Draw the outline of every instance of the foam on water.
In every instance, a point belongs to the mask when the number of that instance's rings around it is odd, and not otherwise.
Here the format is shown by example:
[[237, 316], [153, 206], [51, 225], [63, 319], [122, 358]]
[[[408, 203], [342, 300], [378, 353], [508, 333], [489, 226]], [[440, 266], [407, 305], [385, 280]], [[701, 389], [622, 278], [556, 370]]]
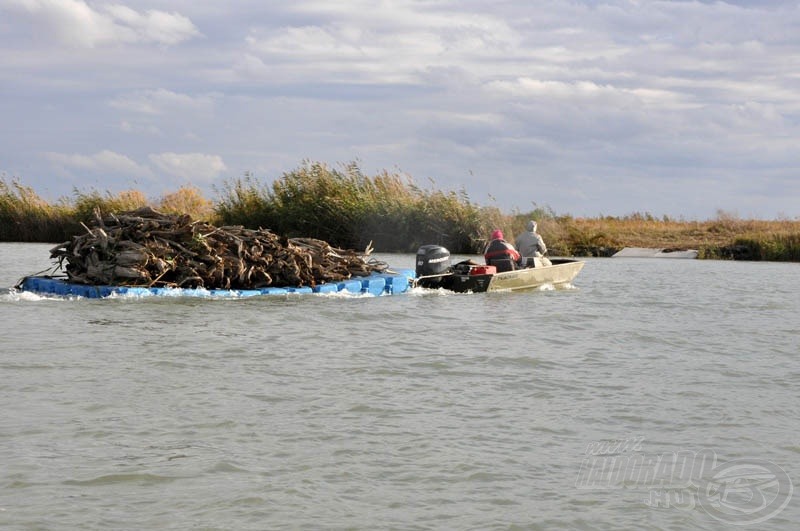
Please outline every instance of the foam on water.
[[92, 299], [74, 295], [64, 296], [53, 294], [42, 294], [9, 288], [0, 293], [0, 302], [32, 302], [43, 301], [124, 300], [183, 299], [220, 300], [237, 300], [266, 298], [270, 299], [285, 298], [299, 298], [306, 297], [332, 299], [348, 299], [373, 298], [377, 296], [367, 292], [357, 293], [344, 290], [333, 292], [308, 293], [298, 292], [289, 292], [278, 294], [242, 294], [234, 289], [222, 294], [203, 289], [193, 289], [189, 290], [178, 288], [163, 289], [157, 294], [144, 290], [129, 291], [124, 293], [114, 292], [108, 296], [98, 299]]
[[36, 302], [46, 300], [66, 300], [65, 298], [61, 297], [34, 293], [25, 291], [21, 291], [14, 288], [7, 288], [0, 292], [0, 302]]

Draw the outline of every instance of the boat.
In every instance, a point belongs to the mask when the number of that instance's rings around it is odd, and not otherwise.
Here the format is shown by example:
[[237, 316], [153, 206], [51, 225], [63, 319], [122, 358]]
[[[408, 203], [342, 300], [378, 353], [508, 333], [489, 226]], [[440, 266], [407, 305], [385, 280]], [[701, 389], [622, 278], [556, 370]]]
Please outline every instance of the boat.
[[519, 266], [511, 260], [496, 260], [490, 265], [479, 264], [471, 260], [462, 261], [455, 264], [450, 264], [450, 253], [446, 248], [436, 245], [424, 245], [417, 251], [414, 285], [426, 288], [439, 288], [461, 293], [469, 292], [478, 293], [482, 292], [513, 291], [538, 288], [545, 285], [557, 287], [571, 283], [585, 265], [584, 261], [565, 258], [544, 259], [543, 257], [527, 257], [524, 266]]

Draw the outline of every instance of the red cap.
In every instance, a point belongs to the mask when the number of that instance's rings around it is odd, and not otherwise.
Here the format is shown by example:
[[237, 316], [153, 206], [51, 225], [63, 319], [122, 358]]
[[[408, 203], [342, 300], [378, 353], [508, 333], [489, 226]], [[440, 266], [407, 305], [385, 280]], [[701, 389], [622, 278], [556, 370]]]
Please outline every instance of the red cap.
[[491, 238], [492, 240], [497, 239], [504, 239], [504, 236], [502, 231], [498, 229], [495, 229], [491, 234]]

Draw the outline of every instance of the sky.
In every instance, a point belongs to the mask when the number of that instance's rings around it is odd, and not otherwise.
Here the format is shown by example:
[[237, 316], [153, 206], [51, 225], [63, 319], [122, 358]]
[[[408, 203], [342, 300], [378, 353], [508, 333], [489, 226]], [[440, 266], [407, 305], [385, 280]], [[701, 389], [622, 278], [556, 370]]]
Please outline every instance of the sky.
[[21, 181], [49, 200], [87, 190], [116, 193], [133, 187], [154, 198], [183, 186], [196, 186], [212, 199], [225, 183], [248, 174], [268, 183], [312, 160], [338, 169], [355, 160], [367, 176], [385, 171], [407, 175], [419, 186], [466, 193], [473, 203], [524, 213], [539, 207], [574, 216], [622, 216], [639, 212], [685, 219], [711, 219], [723, 213], [744, 218], [800, 219], [800, 1], [494, 0], [292, 0], [160, 1], [0, 0], [0, 179]]

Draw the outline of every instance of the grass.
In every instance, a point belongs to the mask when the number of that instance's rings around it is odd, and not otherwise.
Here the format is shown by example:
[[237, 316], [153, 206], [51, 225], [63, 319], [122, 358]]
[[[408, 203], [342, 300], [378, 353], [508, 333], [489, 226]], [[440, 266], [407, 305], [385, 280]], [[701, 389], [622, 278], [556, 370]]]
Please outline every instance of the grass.
[[456, 254], [480, 253], [491, 230], [500, 227], [511, 242], [531, 218], [536, 220], [552, 255], [577, 256], [608, 256], [625, 247], [641, 247], [698, 250], [701, 258], [788, 261], [800, 261], [800, 220], [748, 220], [720, 211], [713, 220], [687, 221], [636, 213], [621, 217], [583, 218], [557, 214], [548, 208], [505, 214], [495, 207], [480, 206], [470, 200], [467, 193], [420, 187], [408, 175], [384, 172], [369, 177], [354, 162], [335, 169], [319, 162], [305, 162], [271, 182], [261, 181], [250, 175], [224, 182], [214, 202], [204, 197], [198, 188], [184, 187], [156, 198], [148, 198], [135, 189], [117, 193], [74, 190], [73, 196], [49, 204], [28, 186], [0, 178], [0, 241], [60, 242], [84, 230], [80, 223], [90, 222], [96, 210], [105, 215], [146, 205], [170, 213], [183, 213], [219, 225], [239, 225], [268, 228], [285, 237], [317, 237], [342, 248], [363, 249], [370, 243], [380, 252], [414, 252], [421, 244], [438, 243]]

